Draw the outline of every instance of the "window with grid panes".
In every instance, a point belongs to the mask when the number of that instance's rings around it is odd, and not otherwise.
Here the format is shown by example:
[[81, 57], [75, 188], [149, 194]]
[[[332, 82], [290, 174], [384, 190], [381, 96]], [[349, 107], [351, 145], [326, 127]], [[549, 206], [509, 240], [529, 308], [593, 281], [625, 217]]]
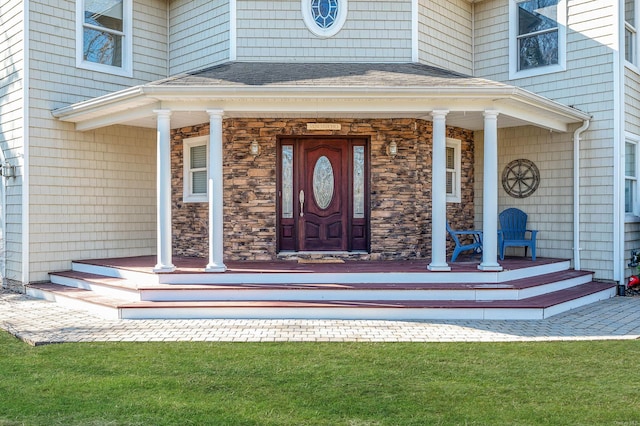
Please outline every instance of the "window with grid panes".
[[638, 143], [640, 139], [631, 135], [627, 135], [625, 146], [625, 190], [624, 194], [625, 198], [625, 213], [628, 214], [638, 216], [640, 213], [640, 209], [638, 203], [638, 188], [637, 184], [638, 178]]
[[564, 70], [566, 45], [566, 0], [510, 0], [510, 78], [518, 78], [560, 71]]
[[123, 75], [130, 75], [131, 57], [132, 42], [131, 38], [132, 28], [131, 18], [132, 12], [132, 0], [78, 0], [77, 5], [77, 65], [82, 68]]
[[184, 185], [183, 198], [185, 202], [205, 202], [208, 200], [207, 195], [207, 190], [208, 174], [207, 169], [208, 147], [208, 137], [204, 136], [185, 140], [183, 149], [184, 171]]
[[456, 139], [447, 138], [446, 145], [446, 186], [447, 202], [461, 202], [461, 182], [460, 178], [461, 168], [461, 141]]
[[638, 66], [637, 59], [637, 39], [638, 35], [637, 30], [637, 12], [638, 14], [637, 0], [625, 0], [625, 9], [624, 13], [625, 19], [625, 41], [624, 52], [626, 61]]

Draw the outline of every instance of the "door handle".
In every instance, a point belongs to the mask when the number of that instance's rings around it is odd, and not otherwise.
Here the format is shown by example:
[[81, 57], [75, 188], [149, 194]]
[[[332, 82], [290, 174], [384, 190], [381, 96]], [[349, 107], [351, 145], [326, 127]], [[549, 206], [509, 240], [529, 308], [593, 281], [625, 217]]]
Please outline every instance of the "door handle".
[[300, 190], [299, 194], [300, 210], [300, 217], [303, 217], [304, 215], [304, 203], [305, 199], [304, 190]]

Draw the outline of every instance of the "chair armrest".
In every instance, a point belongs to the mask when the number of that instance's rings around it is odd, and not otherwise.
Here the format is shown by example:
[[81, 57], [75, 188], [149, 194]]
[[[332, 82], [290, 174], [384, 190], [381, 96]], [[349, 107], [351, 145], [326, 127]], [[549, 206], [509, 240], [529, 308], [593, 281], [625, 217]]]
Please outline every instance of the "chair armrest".
[[469, 236], [473, 237], [474, 240], [480, 243], [482, 242], [482, 240], [483, 234], [481, 230], [464, 230], [460, 231], [453, 231], [454, 234], [458, 236]]
[[480, 230], [464, 230], [462, 231], [453, 231], [454, 234], [459, 235], [482, 235], [482, 231]]

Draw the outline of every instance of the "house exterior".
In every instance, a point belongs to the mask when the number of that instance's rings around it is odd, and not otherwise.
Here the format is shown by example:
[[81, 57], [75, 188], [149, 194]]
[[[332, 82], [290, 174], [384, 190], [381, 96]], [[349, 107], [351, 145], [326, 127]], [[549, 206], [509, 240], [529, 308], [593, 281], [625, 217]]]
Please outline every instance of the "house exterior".
[[9, 0], [0, 5], [1, 51], [0, 143], [2, 159], [2, 285], [19, 289], [28, 283], [45, 281], [49, 272], [66, 269], [76, 259], [156, 255], [158, 273], [173, 271], [172, 255], [206, 258], [206, 272], [221, 273], [227, 260], [270, 260], [311, 251], [361, 259], [425, 259], [426, 268], [447, 272], [451, 247], [443, 224], [448, 220], [457, 228], [483, 228], [485, 239], [480, 271], [501, 270], [497, 257], [497, 214], [512, 206], [528, 212], [530, 227], [538, 230], [538, 256], [570, 259], [574, 268], [594, 271], [597, 279], [623, 283], [633, 271], [627, 267], [630, 250], [640, 247], [640, 196], [638, 192], [640, 117], [638, 30], [640, 4], [634, 0], [615, 2], [564, 0], [336, 0], [230, 1], [85, 0], [67, 1]]

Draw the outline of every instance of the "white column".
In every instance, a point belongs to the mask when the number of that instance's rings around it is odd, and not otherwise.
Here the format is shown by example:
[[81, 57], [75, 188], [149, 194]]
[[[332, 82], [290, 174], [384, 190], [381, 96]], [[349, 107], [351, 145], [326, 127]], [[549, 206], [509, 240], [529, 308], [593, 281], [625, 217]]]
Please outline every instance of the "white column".
[[497, 194], [498, 182], [498, 156], [497, 123], [498, 111], [490, 110], [484, 111], [484, 162], [483, 203], [483, 248], [482, 261], [478, 267], [478, 269], [486, 271], [500, 271], [503, 269], [497, 261], [497, 238], [498, 200]]
[[446, 220], [446, 127], [445, 118], [449, 111], [445, 110], [434, 110], [431, 114], [433, 118], [432, 129], [433, 146], [432, 159], [432, 248], [432, 260], [427, 269], [433, 271], [450, 271], [451, 269], [446, 261], [446, 228], [445, 224]]
[[206, 272], [223, 272], [227, 269], [223, 261], [224, 248], [223, 237], [223, 142], [222, 120], [224, 112], [221, 110], [206, 110], [210, 118], [210, 130], [208, 167], [208, 191], [209, 215], [208, 219], [209, 225], [209, 261], [205, 269]]
[[159, 273], [172, 272], [176, 269], [172, 262], [171, 196], [171, 161], [170, 120], [171, 110], [154, 110], [157, 116], [157, 263], [153, 271]]

